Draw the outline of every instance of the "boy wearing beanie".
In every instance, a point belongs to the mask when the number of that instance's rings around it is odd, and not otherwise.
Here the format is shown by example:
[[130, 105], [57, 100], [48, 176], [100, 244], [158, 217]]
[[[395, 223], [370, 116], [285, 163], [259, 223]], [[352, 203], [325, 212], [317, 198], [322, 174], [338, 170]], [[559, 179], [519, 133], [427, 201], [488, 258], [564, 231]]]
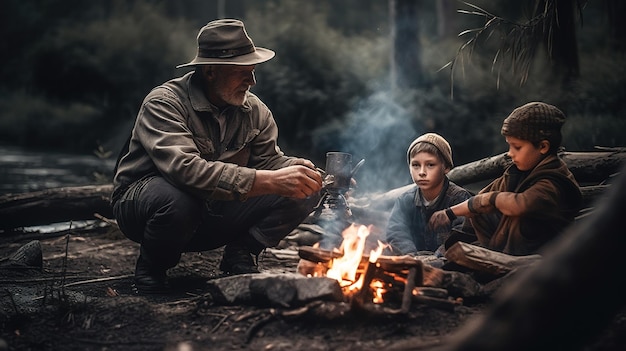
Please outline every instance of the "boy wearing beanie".
[[446, 174], [453, 168], [452, 153], [449, 143], [440, 135], [433, 133], [427, 133], [414, 140], [410, 145], [407, 151], [407, 160], [411, 177], [417, 186], [399, 196], [392, 209], [386, 231], [386, 240], [390, 247], [390, 254], [397, 255], [418, 255], [427, 254], [441, 256], [444, 252], [443, 245], [453, 227], [460, 228], [464, 221], [463, 217], [459, 216], [434, 230], [428, 229], [428, 221], [431, 215], [436, 211], [448, 208], [469, 198], [471, 194], [465, 189], [448, 180]]
[[574, 219], [582, 204], [582, 198], [579, 186], [564, 162], [556, 154], [562, 142], [561, 128], [565, 121], [565, 115], [557, 107], [541, 102], [531, 102], [515, 109], [503, 122], [501, 132], [509, 146], [508, 155], [513, 162], [502, 175], [484, 188], [475, 196], [446, 210], [435, 213], [431, 218], [429, 224], [430, 228], [447, 227], [450, 218], [457, 216], [468, 217], [479, 244], [489, 249], [512, 255], [527, 255], [537, 253], [542, 246], [562, 232]]

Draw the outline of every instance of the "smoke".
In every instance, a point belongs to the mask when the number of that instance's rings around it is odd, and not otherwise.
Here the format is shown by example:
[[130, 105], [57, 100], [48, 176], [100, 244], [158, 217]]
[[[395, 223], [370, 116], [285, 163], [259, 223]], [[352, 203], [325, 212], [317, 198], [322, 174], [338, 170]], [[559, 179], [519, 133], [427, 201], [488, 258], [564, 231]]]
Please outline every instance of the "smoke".
[[361, 101], [342, 121], [337, 120], [330, 124], [315, 130], [312, 137], [315, 149], [319, 150], [347, 152], [353, 154], [353, 166], [361, 159], [365, 159], [365, 163], [354, 176], [357, 182], [356, 191], [368, 193], [375, 192], [383, 192], [409, 184], [411, 180], [406, 160], [406, 150], [411, 141], [421, 134], [415, 125], [418, 118], [409, 106], [402, 106], [394, 101], [389, 93], [378, 92]]

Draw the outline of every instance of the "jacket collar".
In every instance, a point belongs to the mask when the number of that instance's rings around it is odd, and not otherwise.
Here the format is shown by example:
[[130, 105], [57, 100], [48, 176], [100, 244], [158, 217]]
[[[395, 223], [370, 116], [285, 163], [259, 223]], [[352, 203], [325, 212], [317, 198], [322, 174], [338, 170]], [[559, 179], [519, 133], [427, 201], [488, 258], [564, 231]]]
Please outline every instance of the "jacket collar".
[[444, 183], [442, 188], [435, 201], [436, 202], [432, 202], [426, 206], [424, 202], [424, 200], [421, 189], [418, 186], [416, 192], [414, 201], [416, 206], [423, 207], [432, 207], [438, 204], [442, 201], [445, 196], [444, 194], [446, 193], [448, 188], [449, 188], [449, 180], [447, 176], [444, 176]]

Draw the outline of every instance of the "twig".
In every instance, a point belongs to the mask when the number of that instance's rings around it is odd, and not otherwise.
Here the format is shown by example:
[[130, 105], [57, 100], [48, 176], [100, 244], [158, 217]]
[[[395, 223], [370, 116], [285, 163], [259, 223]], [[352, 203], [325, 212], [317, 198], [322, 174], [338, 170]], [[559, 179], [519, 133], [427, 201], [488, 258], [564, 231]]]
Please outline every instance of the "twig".
[[98, 213], [94, 213], [94, 217], [95, 217], [104, 222], [108, 224], [116, 227], [119, 228], [119, 227], [116, 220], [107, 218], [103, 216]]
[[258, 312], [254, 311], [251, 311], [241, 314], [235, 318], [234, 322], [238, 322], [252, 317], [261, 314]]
[[[0, 280], [0, 284], [12, 284], [29, 283], [46, 282], [51, 281], [58, 280], [58, 277], [47, 277], [43, 278], [39, 278], [21, 279], [6, 279]], [[71, 276], [67, 278], [79, 278], [79, 276]]]
[[210, 333], [214, 333], [230, 316], [231, 315], [224, 315], [216, 325], [211, 329]]
[[131, 277], [133, 277], [133, 274], [128, 274], [126, 275], [108, 277], [93, 279], [82, 281], [81, 281], [70, 283], [63, 285], [63, 287], [67, 287], [80, 285], [99, 282], [124, 279]]
[[246, 333], [245, 344], [248, 344], [259, 330], [264, 326], [275, 319], [277, 317], [273, 308], [270, 312], [270, 314], [253, 323]]

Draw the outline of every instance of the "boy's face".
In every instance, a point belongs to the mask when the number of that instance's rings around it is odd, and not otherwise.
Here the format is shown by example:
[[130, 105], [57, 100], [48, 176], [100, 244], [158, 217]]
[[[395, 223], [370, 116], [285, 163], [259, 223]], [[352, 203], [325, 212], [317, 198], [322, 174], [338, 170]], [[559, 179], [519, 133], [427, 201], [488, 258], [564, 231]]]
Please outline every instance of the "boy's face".
[[410, 167], [410, 173], [415, 184], [419, 186], [423, 193], [431, 193], [436, 197], [443, 186], [443, 182], [445, 175], [449, 170], [441, 160], [436, 155], [423, 151], [417, 153], [411, 158]]
[[506, 136], [505, 139], [509, 146], [508, 155], [520, 171], [527, 171], [533, 169], [544, 157], [548, 153], [550, 145], [547, 140], [542, 140], [537, 148], [532, 142], [514, 137], [510, 136]]

